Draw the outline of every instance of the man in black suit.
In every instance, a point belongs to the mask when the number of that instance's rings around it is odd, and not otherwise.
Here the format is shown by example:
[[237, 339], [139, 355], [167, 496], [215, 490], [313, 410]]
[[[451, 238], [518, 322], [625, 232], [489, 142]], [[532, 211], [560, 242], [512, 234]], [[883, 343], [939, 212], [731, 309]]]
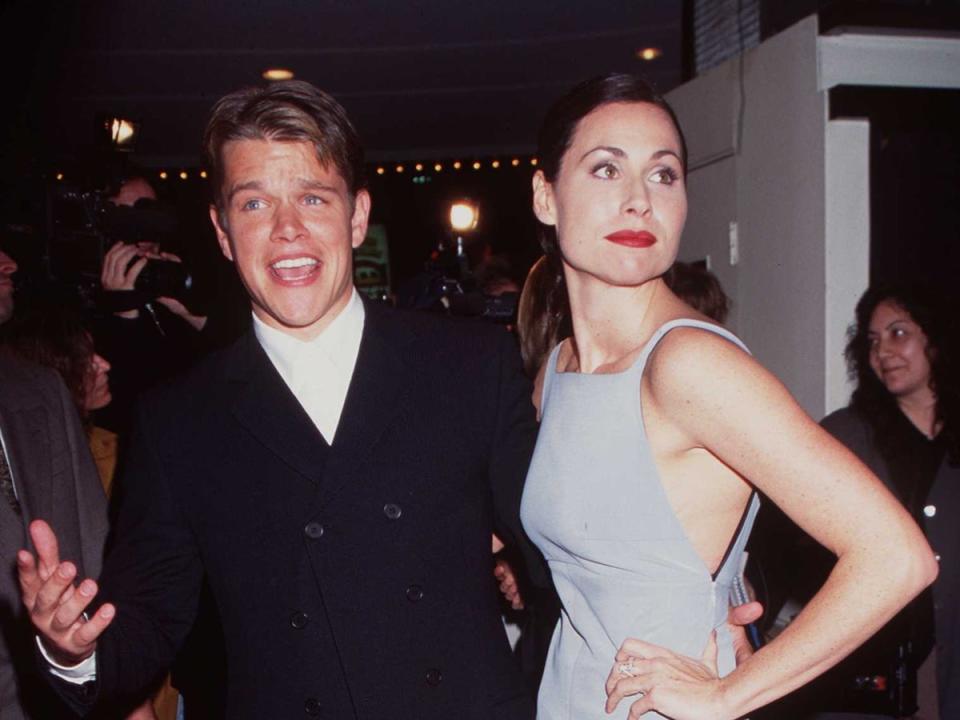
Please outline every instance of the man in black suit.
[[[192, 622], [202, 578], [206, 576], [221, 615], [228, 659], [228, 718], [531, 718], [534, 710], [506, 643], [491, 575], [490, 532], [515, 539], [521, 490], [536, 430], [529, 391], [515, 346], [503, 330], [402, 313], [360, 301], [352, 284], [352, 250], [364, 240], [371, 201], [363, 183], [363, 149], [341, 106], [307, 83], [293, 81], [230, 94], [216, 105], [205, 137], [216, 195], [211, 215], [223, 253], [234, 263], [254, 305], [254, 331], [143, 402], [125, 474], [115, 545], [108, 557], [99, 588], [89, 578], [75, 585], [76, 567], [59, 559], [50, 526], [37, 522], [31, 528], [39, 559], [22, 552], [18, 558], [24, 597], [49, 659], [62, 666], [58, 686], [82, 711], [101, 699], [134, 696], [167, 668]], [[81, 611], [101, 603], [85, 622]]]

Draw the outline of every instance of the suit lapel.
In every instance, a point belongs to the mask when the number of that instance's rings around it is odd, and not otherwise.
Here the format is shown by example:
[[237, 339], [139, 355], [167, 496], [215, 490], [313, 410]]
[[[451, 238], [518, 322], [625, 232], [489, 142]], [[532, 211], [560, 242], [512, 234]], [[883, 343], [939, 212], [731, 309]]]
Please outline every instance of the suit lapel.
[[38, 403], [24, 407], [0, 406], [0, 425], [4, 434], [8, 460], [19, 499], [25, 526], [35, 517], [50, 518], [54, 500], [53, 493], [54, 473], [52, 451], [49, 444], [49, 435], [46, 425], [48, 421], [46, 408]]
[[271, 451], [300, 474], [316, 483], [322, 479], [329, 448], [321, 433], [317, 429], [271, 363], [251, 330], [240, 342], [236, 349], [228, 372], [235, 394], [232, 411], [238, 422]]
[[413, 339], [403, 322], [398, 318], [391, 318], [392, 311], [374, 303], [366, 302], [364, 329], [358, 356], [326, 470], [322, 491], [324, 501], [330, 500], [354, 475], [354, 470], [370, 457], [383, 434], [403, 408], [412, 382], [413, 365], [404, 349]]

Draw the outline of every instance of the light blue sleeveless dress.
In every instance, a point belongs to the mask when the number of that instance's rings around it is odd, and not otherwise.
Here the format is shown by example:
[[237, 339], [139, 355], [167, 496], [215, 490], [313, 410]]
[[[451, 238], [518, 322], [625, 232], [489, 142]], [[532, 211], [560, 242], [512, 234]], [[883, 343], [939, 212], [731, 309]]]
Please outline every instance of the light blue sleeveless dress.
[[[669, 503], [658, 474], [644, 428], [640, 400], [641, 377], [649, 355], [663, 336], [675, 327], [695, 327], [714, 332], [747, 350], [733, 334], [713, 324], [684, 319], [668, 322], [654, 334], [630, 369], [614, 374], [556, 373], [558, 346], [549, 357], [543, 388], [541, 425], [522, 500], [521, 519], [528, 534], [547, 559], [563, 608], [553, 636], [538, 697], [538, 720], [582, 720], [626, 718], [636, 696], [622, 700], [613, 716], [605, 715], [605, 682], [617, 651], [626, 637], [638, 638], [700, 659], [713, 629], [717, 630], [720, 675], [726, 675], [736, 667], [732, 644], [725, 625], [733, 582], [739, 573], [742, 554], [760, 502], [754, 492], [717, 573], [713, 577], [685, 534]], [[659, 713], [647, 713], [644, 718], [660, 718]]]

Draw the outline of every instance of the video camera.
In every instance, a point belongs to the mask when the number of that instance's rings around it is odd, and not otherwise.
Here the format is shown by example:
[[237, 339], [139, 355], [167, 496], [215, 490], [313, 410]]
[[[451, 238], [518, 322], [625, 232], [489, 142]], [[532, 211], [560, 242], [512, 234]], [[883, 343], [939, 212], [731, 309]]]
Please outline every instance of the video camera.
[[[87, 190], [76, 187], [57, 185], [50, 190], [48, 197], [48, 242], [47, 255], [49, 271], [54, 280], [77, 285], [85, 295], [98, 291], [104, 255], [115, 242], [150, 243], [163, 248], [176, 233], [177, 222], [172, 213], [154, 200], [144, 197], [131, 206], [113, 204], [105, 190]], [[159, 296], [183, 297], [192, 287], [193, 279], [189, 269], [180, 263], [164, 261], [150, 261], [136, 279], [135, 302], [145, 302]]]

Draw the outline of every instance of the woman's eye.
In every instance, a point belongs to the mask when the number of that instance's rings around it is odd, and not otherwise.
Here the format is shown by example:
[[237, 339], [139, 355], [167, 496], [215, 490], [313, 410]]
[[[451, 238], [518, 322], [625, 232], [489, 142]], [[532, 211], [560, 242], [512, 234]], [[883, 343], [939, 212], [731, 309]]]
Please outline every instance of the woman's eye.
[[619, 170], [614, 164], [606, 162], [608, 163], [603, 163], [597, 166], [592, 170], [592, 174], [596, 177], [603, 179], [614, 179], [619, 176]]
[[671, 168], [667, 167], [668, 168], [661, 168], [655, 171], [651, 178], [654, 182], [667, 185], [671, 185], [679, 179], [679, 176], [677, 172]]

